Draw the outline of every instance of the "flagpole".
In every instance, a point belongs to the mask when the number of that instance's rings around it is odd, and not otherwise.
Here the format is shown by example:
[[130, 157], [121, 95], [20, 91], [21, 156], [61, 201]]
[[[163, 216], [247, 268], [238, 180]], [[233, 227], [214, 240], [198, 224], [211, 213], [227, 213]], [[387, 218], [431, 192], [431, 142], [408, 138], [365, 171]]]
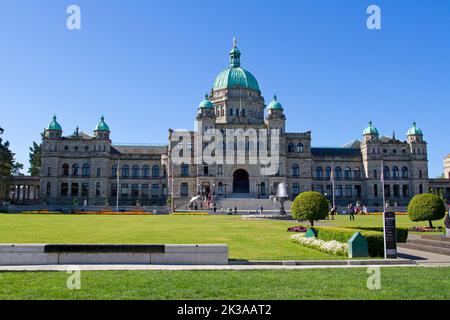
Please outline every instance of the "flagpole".
[[381, 179], [382, 189], [383, 207], [383, 213], [386, 212], [386, 206], [385, 189], [385, 183], [384, 178], [385, 180], [384, 173], [384, 163], [382, 160], [381, 165]]
[[334, 168], [334, 161], [332, 161], [332, 166], [330, 176], [330, 180], [332, 184], [332, 201], [333, 207], [334, 209], [336, 204], [335, 201], [335, 185]]
[[116, 172], [116, 206], [116, 210], [118, 213], [119, 209], [119, 194], [120, 176], [120, 158], [118, 161], [118, 164]]

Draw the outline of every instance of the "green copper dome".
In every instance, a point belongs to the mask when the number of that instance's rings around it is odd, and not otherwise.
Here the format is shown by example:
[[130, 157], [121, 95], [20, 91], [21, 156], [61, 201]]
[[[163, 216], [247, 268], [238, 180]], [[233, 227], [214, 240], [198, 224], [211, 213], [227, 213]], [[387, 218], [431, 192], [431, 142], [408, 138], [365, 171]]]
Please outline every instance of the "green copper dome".
[[408, 136], [413, 135], [418, 135], [422, 136], [423, 134], [421, 130], [417, 127], [416, 122], [413, 122], [412, 126], [409, 129], [407, 133]]
[[208, 95], [206, 94], [205, 94], [205, 99], [200, 103], [198, 108], [200, 109], [203, 108], [212, 108], [214, 107], [212, 102], [208, 99]]
[[102, 115], [100, 123], [95, 127], [94, 131], [110, 131], [110, 130], [109, 126], [105, 123], [104, 119], [104, 115], [103, 117]]
[[236, 45], [236, 41], [234, 39], [233, 48], [230, 53], [230, 66], [224, 70], [217, 76], [215, 80], [213, 89], [218, 90], [226, 88], [239, 87], [260, 91], [258, 83], [255, 77], [248, 71], [240, 67], [240, 52]]
[[372, 121], [370, 121], [367, 128], [363, 131], [363, 135], [377, 135], [379, 134], [377, 129], [373, 125]]
[[53, 118], [52, 122], [47, 126], [46, 130], [49, 130], [62, 131], [62, 127], [61, 126], [57, 121], [56, 115], [54, 115]]
[[269, 109], [276, 109], [283, 110], [283, 108], [281, 104], [277, 99], [277, 97], [275, 94], [273, 100], [269, 103], [268, 108]]

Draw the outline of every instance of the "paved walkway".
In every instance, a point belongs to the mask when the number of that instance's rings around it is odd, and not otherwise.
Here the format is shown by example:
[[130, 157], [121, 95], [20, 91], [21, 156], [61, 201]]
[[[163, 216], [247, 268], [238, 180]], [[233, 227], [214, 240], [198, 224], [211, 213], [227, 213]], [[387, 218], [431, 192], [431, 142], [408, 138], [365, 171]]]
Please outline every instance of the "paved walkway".
[[398, 248], [398, 254], [400, 258], [406, 259], [410, 259], [415, 261], [417, 265], [430, 266], [450, 266], [450, 256], [432, 253], [404, 248]]

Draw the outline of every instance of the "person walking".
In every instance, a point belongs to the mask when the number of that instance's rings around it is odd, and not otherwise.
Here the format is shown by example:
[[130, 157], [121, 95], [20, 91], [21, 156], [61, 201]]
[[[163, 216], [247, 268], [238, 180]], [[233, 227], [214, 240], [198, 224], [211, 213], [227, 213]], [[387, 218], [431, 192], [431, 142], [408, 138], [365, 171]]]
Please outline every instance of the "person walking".
[[263, 208], [261, 205], [260, 210], [260, 214], [263, 215]]
[[237, 215], [237, 206], [235, 206], [234, 209], [234, 214]]
[[354, 209], [352, 204], [349, 204], [348, 206], [349, 216], [350, 220], [355, 220], [354, 213], [355, 210]]
[[213, 203], [213, 213], [216, 214], [217, 208], [216, 203]]
[[330, 212], [332, 221], [333, 219], [334, 221], [334, 217], [336, 213], [336, 207], [334, 206], [332, 206]]

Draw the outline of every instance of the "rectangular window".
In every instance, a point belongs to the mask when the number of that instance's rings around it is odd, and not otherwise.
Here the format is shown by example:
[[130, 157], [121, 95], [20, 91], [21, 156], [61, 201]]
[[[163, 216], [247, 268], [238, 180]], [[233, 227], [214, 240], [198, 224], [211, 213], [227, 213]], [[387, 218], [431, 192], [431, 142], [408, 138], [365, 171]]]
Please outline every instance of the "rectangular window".
[[389, 197], [391, 196], [391, 192], [390, 185], [385, 185], [385, 197]]
[[51, 167], [48, 167], [47, 170], [47, 176], [51, 176]]
[[315, 185], [314, 187], [314, 191], [319, 192], [317, 193], [323, 194], [323, 185]]
[[139, 195], [139, 185], [137, 184], [132, 184], [131, 187], [131, 195], [133, 198], [137, 198]]
[[89, 183], [82, 183], [81, 188], [81, 196], [89, 196]]
[[101, 189], [100, 188], [100, 183], [96, 183], [96, 195], [97, 197], [100, 196]]
[[361, 185], [355, 185], [355, 191], [356, 197], [361, 197], [362, 193], [361, 189], [362, 191]]
[[400, 186], [398, 185], [393, 185], [393, 196], [396, 197], [400, 197]]
[[118, 184], [115, 183], [111, 184], [111, 196], [113, 196], [113, 197], [117, 196], [117, 185]]
[[69, 188], [68, 183], [62, 183], [61, 186], [61, 196], [67, 196], [68, 194], [68, 190]]
[[337, 197], [341, 197], [342, 195], [342, 185], [338, 185], [336, 186], [335, 187], [335, 194]]
[[100, 177], [101, 175], [101, 168], [97, 168], [96, 173], [97, 177]]
[[159, 184], [152, 184], [151, 188], [151, 192], [152, 196], [159, 196], [160, 194], [160, 189]]
[[403, 185], [403, 196], [405, 197], [409, 197], [409, 185]]
[[78, 188], [78, 183], [72, 183], [71, 186], [71, 195], [74, 196], [78, 196], [78, 192], [79, 186]]
[[300, 192], [300, 187], [299, 183], [293, 183], [292, 188], [292, 192], [293, 196], [297, 196]]
[[129, 185], [127, 184], [121, 184], [121, 197], [128, 197], [128, 193]]
[[345, 196], [348, 197], [352, 197], [352, 186], [350, 185], [346, 185], [345, 188]]
[[180, 192], [181, 196], [188, 196], [188, 184], [186, 183], [182, 183], [180, 187]]
[[142, 184], [141, 187], [141, 193], [142, 197], [146, 198], [147, 197], [149, 196], [149, 185], [147, 184]]

